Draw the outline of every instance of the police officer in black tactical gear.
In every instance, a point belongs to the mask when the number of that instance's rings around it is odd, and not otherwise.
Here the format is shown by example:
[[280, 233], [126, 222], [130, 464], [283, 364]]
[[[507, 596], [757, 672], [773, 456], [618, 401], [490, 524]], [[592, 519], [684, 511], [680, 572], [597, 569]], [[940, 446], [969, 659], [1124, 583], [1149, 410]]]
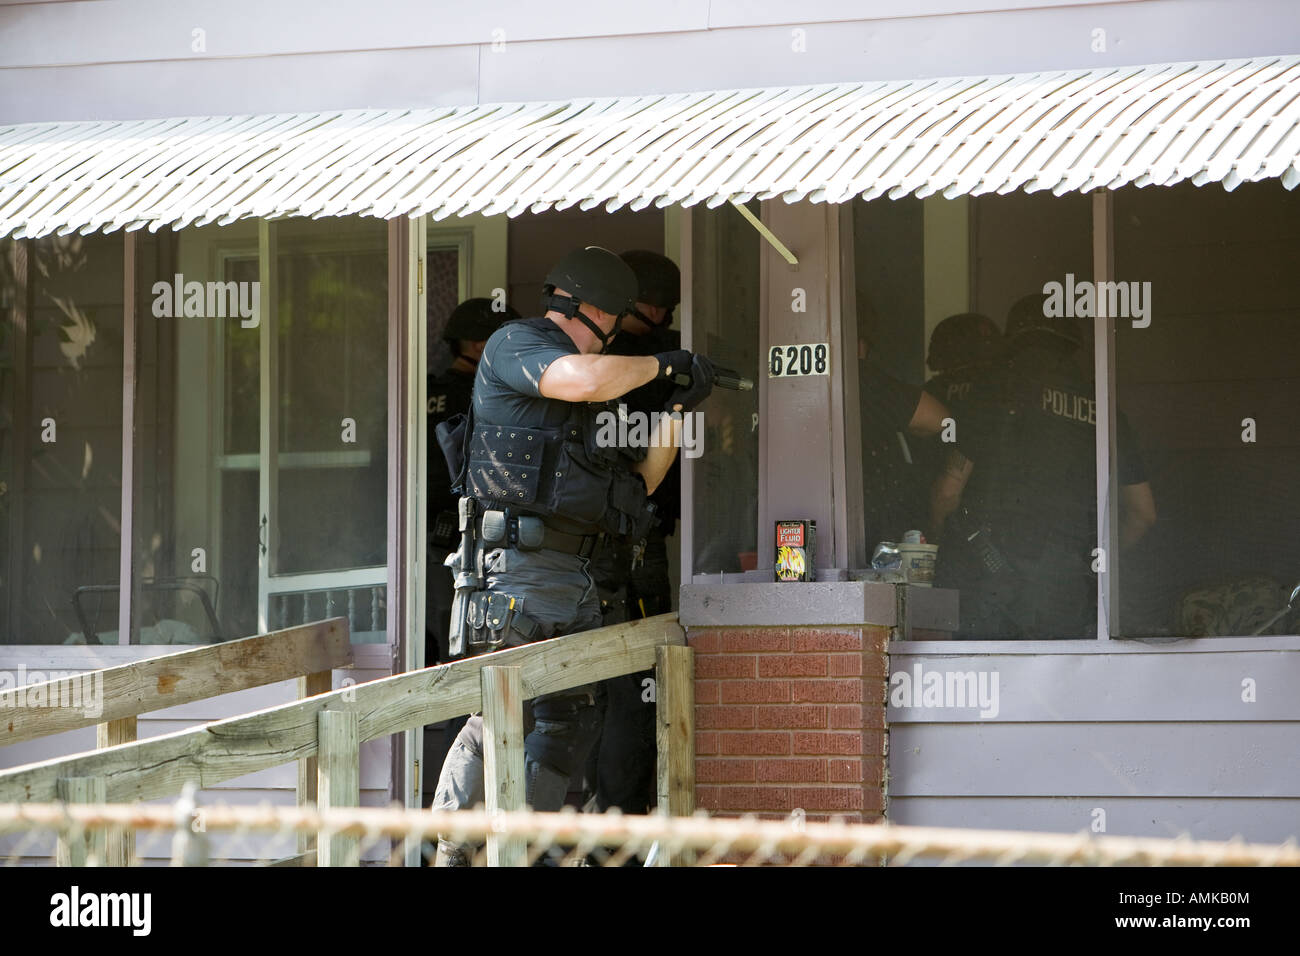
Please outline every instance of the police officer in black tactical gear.
[[448, 661], [448, 624], [452, 601], [452, 577], [441, 565], [459, 543], [457, 524], [457, 496], [451, 490], [452, 479], [435, 437], [436, 426], [458, 414], [467, 413], [477, 366], [487, 340], [504, 321], [520, 318], [519, 313], [507, 305], [496, 311], [490, 298], [471, 298], [461, 303], [450, 313], [443, 334], [455, 358], [444, 374], [428, 377], [427, 390], [428, 463], [427, 470], [427, 507], [429, 534], [429, 572], [426, 577], [429, 594], [426, 618], [426, 665]]
[[946, 406], [923, 388], [894, 378], [869, 358], [873, 344], [864, 334], [859, 339], [859, 379], [863, 490], [863, 528], [869, 550], [882, 540], [899, 540], [904, 532], [921, 526], [930, 515], [926, 486], [934, 472], [934, 462], [924, 461], [925, 440], [938, 435], [948, 414]]
[[[486, 341], [503, 321], [520, 318], [519, 313], [502, 302], [499, 312], [490, 298], [471, 298], [458, 305], [449, 315], [442, 335], [455, 359], [441, 375], [430, 375], [427, 384], [427, 408], [428, 450], [426, 494], [428, 523], [426, 586], [426, 625], [425, 664], [430, 666], [449, 661], [448, 632], [453, 599], [453, 578], [443, 563], [458, 544], [457, 515], [458, 497], [451, 491], [452, 479], [435, 437], [436, 426], [458, 414], [468, 413], [475, 372]], [[427, 726], [424, 731], [423, 764], [427, 781], [423, 791], [431, 798], [434, 781], [454, 738], [466, 719], [459, 718]]]
[[[588, 761], [585, 777], [592, 792], [591, 806], [601, 813], [614, 807], [625, 813], [647, 813], [654, 797], [656, 773], [655, 675], [653, 669], [600, 682], [595, 696], [602, 719], [602, 730]], [[652, 496], [658, 520], [641, 540], [611, 539], [593, 560], [592, 573], [601, 595], [603, 620], [606, 625], [670, 612], [672, 604], [666, 537], [671, 536], [680, 514], [680, 461], [679, 457]], [[637, 301], [609, 348], [611, 355], [651, 355], [680, 348], [680, 334], [672, 328], [673, 312], [680, 301], [680, 271], [672, 260], [652, 251], [634, 250], [621, 255], [637, 277]], [[625, 395], [630, 412], [651, 413], [663, 410], [673, 385], [656, 380]]]
[[[609, 448], [598, 442], [598, 414], [612, 401], [649, 382], [688, 373], [691, 384], [674, 388], [667, 400], [671, 410], [688, 411], [707, 398], [715, 373], [707, 359], [678, 349], [643, 357], [604, 354], [638, 295], [635, 272], [615, 254], [596, 246], [567, 254], [548, 274], [544, 288], [542, 317], [505, 323], [488, 341], [479, 364], [461, 461], [467, 514], [473, 512], [473, 568], [454, 566], [460, 582], [481, 580], [484, 588], [463, 599], [465, 634], [471, 651], [517, 645], [601, 626], [599, 598], [588, 568], [601, 534], [643, 538], [655, 516], [647, 498], [662, 482], [680, 445], [680, 419], [662, 418], [649, 448]], [[599, 727], [591, 685], [535, 697], [525, 744], [525, 787], [528, 804], [538, 810], [559, 810], [572, 774], [585, 760]], [[433, 804], [435, 810], [470, 808], [484, 801], [482, 719], [476, 716], [466, 722], [443, 766]], [[467, 865], [466, 849], [440, 839], [438, 865]]]
[[936, 325], [931, 334], [926, 364], [937, 374], [925, 382], [924, 389], [950, 409], [969, 399], [974, 385], [987, 376], [989, 370], [1002, 356], [1004, 345], [1002, 333], [990, 318], [980, 313], [968, 312], [949, 316]]
[[[1074, 319], [1046, 314], [1043, 294], [1019, 299], [1007, 319], [1007, 358], [997, 365], [977, 395], [956, 409], [956, 446], [934, 488], [934, 527], [943, 530], [935, 584], [961, 589], [960, 637], [971, 639], [1040, 639], [1096, 637], [1096, 579], [1092, 568], [1097, 547], [1095, 457], [1096, 406], [1093, 385], [1083, 379], [1073, 358], [1082, 340]], [[1130, 546], [1155, 522], [1155, 506], [1131, 430], [1124, 416], [1116, 414], [1122, 548]]]

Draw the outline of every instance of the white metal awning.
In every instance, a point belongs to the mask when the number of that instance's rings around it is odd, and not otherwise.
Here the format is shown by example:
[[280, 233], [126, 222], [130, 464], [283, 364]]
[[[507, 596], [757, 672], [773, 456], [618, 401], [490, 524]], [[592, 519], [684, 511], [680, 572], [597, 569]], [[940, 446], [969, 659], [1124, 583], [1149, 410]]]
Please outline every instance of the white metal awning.
[[982, 77], [889, 81], [450, 108], [35, 124], [0, 127], [0, 234], [18, 237], [228, 223], [245, 218], [507, 214], [571, 207], [615, 209], [770, 199], [842, 202], [855, 197], [954, 196], [1050, 189], [1057, 194], [1109, 186], [1220, 182], [1229, 190], [1244, 182], [1278, 177], [1288, 190], [1300, 183], [1300, 55]]

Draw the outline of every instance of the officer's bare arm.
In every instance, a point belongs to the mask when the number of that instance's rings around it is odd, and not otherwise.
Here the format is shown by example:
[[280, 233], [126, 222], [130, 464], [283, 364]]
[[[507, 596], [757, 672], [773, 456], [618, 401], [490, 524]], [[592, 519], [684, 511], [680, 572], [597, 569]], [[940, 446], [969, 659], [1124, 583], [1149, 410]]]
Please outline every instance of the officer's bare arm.
[[1156, 523], [1156, 510], [1153, 494], [1148, 481], [1134, 484], [1119, 486], [1120, 500], [1120, 545], [1123, 550], [1137, 543]]
[[631, 469], [642, 476], [647, 488], [647, 494], [652, 494], [660, 484], [673, 463], [680, 443], [682, 422], [680, 417], [671, 417], [666, 415], [661, 417], [650, 440], [650, 446], [645, 459], [633, 465]]
[[659, 361], [652, 356], [624, 356], [593, 354], [577, 354], [560, 357], [550, 364], [541, 377], [538, 387], [543, 397], [572, 402], [595, 402], [613, 400], [656, 378], [659, 372]]
[[974, 464], [957, 450], [951, 449], [943, 470], [935, 481], [931, 496], [931, 537], [938, 541], [947, 518], [957, 509]]
[[938, 434], [942, 429], [944, 420], [949, 414], [947, 408], [935, 398], [927, 392], [922, 391], [920, 398], [908, 426], [909, 433], [920, 436], [929, 436]]

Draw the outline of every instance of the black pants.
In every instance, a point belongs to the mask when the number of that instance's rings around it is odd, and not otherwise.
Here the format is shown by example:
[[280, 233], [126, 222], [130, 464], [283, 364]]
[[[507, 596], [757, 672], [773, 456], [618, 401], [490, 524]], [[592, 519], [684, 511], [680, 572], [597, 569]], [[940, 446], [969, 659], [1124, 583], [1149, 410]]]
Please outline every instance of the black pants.
[[[616, 806], [622, 813], [647, 814], [655, 801], [657, 768], [655, 671], [649, 670], [606, 680], [597, 684], [596, 705], [601, 717], [601, 733], [586, 764], [586, 779], [599, 813]], [[665, 536], [656, 528], [647, 537], [644, 561], [635, 569], [618, 567], [621, 586], [618, 590], [602, 589], [602, 624], [608, 625], [669, 612], [671, 605]], [[629, 547], [618, 557], [630, 563], [631, 553]]]

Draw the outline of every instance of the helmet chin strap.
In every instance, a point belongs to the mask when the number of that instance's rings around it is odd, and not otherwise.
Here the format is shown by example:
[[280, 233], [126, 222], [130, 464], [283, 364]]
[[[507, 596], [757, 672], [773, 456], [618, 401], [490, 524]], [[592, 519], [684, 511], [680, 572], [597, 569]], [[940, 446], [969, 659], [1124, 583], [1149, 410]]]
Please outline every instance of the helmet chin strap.
[[549, 292], [543, 295], [543, 305], [546, 309], [560, 312], [567, 318], [577, 318], [602, 344], [601, 353], [606, 352], [609, 346], [621, 329], [623, 316], [619, 314], [609, 334], [604, 333], [594, 321], [580, 311], [581, 300], [573, 297], [558, 295], [553, 292]]

